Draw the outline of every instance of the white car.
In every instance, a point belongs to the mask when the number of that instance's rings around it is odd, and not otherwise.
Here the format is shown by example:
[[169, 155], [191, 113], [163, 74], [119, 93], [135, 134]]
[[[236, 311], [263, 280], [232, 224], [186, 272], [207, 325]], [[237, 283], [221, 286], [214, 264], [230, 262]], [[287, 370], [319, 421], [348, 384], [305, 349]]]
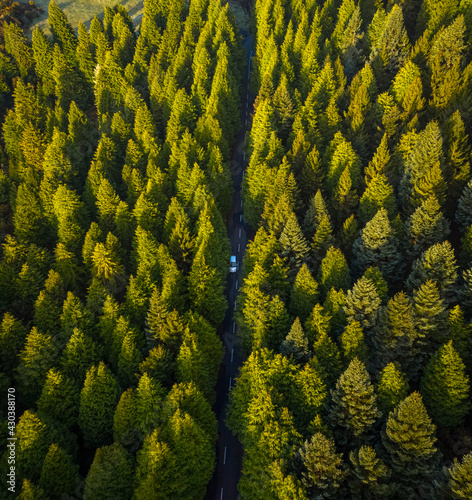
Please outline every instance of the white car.
[[238, 265], [237, 260], [235, 255], [233, 255], [230, 257], [230, 261], [229, 272], [232, 273], [236, 273], [238, 269]]

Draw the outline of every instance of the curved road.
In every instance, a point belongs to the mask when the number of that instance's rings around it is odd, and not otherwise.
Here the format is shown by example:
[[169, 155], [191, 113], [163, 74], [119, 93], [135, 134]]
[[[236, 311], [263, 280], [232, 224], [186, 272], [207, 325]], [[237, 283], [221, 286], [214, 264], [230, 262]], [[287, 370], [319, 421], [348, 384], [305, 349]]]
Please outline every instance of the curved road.
[[[250, 126], [250, 111], [252, 107], [252, 98], [249, 92], [249, 65], [248, 70], [244, 78], [243, 87], [241, 119], [244, 126], [237, 138], [237, 147], [234, 151], [232, 159], [232, 173], [234, 189], [233, 205], [227, 225], [228, 235], [232, 248], [231, 253], [237, 257], [239, 268], [237, 273], [229, 274], [227, 284], [227, 297], [229, 305], [222, 327], [222, 339], [224, 343], [225, 353], [219, 374], [215, 407], [214, 408], [218, 421], [219, 438], [217, 444], [217, 465], [212, 479], [207, 488], [206, 500], [236, 500], [239, 496], [237, 485], [241, 474], [243, 450], [238, 440], [227, 427], [224, 421], [229, 392], [243, 360], [239, 352], [236, 335], [236, 327], [233, 315], [240, 282], [240, 273], [241, 265], [247, 243], [246, 225], [242, 218], [242, 208], [241, 185], [246, 164], [244, 149], [245, 138]], [[249, 62], [251, 54], [252, 39], [248, 34], [242, 42]]]

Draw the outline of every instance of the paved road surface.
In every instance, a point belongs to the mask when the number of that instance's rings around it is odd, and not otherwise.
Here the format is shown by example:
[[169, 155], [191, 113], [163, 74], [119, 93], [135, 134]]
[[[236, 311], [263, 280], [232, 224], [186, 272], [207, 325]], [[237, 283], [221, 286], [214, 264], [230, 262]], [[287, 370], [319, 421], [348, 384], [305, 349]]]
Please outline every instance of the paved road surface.
[[[228, 394], [242, 361], [236, 341], [236, 327], [233, 316], [235, 303], [241, 283], [239, 279], [241, 275], [240, 271], [228, 275], [227, 288], [227, 297], [229, 305], [222, 328], [225, 354], [219, 373], [216, 402], [214, 407], [218, 420], [219, 438], [217, 444], [217, 464], [214, 475], [207, 489], [206, 500], [236, 500], [239, 496], [237, 485], [241, 474], [242, 458], [242, 448], [238, 440], [226, 426], [224, 422], [225, 412], [228, 401]], [[228, 234], [231, 245], [231, 253], [237, 256], [240, 268], [247, 243], [246, 226], [243, 222], [242, 215], [241, 183], [247, 163], [243, 148], [246, 134], [250, 126], [250, 115], [252, 107], [252, 98], [249, 93], [248, 78], [248, 72], [244, 77], [242, 97], [242, 112], [241, 116], [243, 127], [237, 139], [238, 145], [233, 154], [232, 163], [232, 173], [234, 188], [234, 195], [231, 213], [227, 224]], [[249, 60], [252, 42], [251, 36], [247, 36], [243, 42]]]

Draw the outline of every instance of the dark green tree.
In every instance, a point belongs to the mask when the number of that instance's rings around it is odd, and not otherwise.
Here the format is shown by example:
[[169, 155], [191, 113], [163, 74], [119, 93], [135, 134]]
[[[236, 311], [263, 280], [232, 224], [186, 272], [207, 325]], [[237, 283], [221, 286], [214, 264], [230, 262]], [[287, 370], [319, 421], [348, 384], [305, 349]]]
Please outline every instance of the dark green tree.
[[85, 480], [84, 500], [96, 500], [100, 499], [109, 500], [115, 499], [122, 500], [129, 498], [132, 492], [133, 476], [133, 463], [131, 455], [118, 443], [114, 443], [109, 446], [104, 446], [96, 450], [93, 462], [89, 470]]
[[307, 361], [310, 356], [310, 352], [308, 340], [303, 331], [299, 318], [297, 316], [292, 326], [290, 331], [280, 347], [280, 352], [287, 357], [293, 356], [294, 361], [298, 363], [303, 363]]
[[78, 465], [74, 464], [72, 456], [56, 444], [51, 444], [43, 463], [39, 485], [48, 495], [53, 500], [60, 499], [65, 494], [73, 494], [77, 485], [78, 477]]
[[322, 261], [318, 273], [318, 281], [322, 289], [324, 295], [326, 295], [331, 288], [347, 290], [351, 283], [351, 275], [345, 258], [341, 250], [331, 247]]
[[318, 284], [312, 276], [309, 269], [306, 264], [303, 264], [296, 276], [290, 295], [289, 311], [294, 317], [299, 317], [302, 323], [304, 323], [313, 309], [318, 300], [319, 293], [318, 290]]
[[113, 414], [120, 395], [120, 388], [114, 376], [107, 366], [102, 361], [96, 366], [92, 366], [87, 372], [83, 387], [80, 394], [80, 401], [78, 422], [84, 438], [86, 445], [90, 447], [96, 446], [110, 441], [112, 436]]
[[310, 496], [321, 498], [335, 497], [345, 477], [346, 473], [343, 467], [341, 455], [336, 453], [334, 440], [328, 438], [320, 432], [317, 432], [298, 450], [297, 455], [301, 463], [301, 480]]
[[351, 320], [345, 328], [340, 338], [340, 343], [344, 359], [345, 366], [346, 365], [355, 358], [356, 358], [364, 364], [368, 362], [369, 352], [365, 342], [363, 329], [359, 321]]
[[379, 408], [385, 418], [387, 418], [389, 414], [399, 403], [405, 399], [409, 391], [409, 386], [408, 379], [400, 369], [400, 365], [396, 362], [390, 362], [380, 373], [376, 388], [377, 398]]
[[471, 496], [472, 492], [472, 453], [469, 453], [464, 456], [460, 462], [455, 457], [453, 464], [447, 471], [448, 477], [448, 486], [453, 498], [459, 500], [465, 499]]
[[417, 391], [405, 398], [390, 414], [385, 429], [382, 433], [382, 442], [388, 454], [388, 461], [395, 478], [395, 483], [399, 484], [404, 498], [415, 488], [423, 484], [430, 484], [431, 478], [439, 463], [441, 456], [436, 447], [435, 427], [432, 423], [423, 404], [421, 396]]
[[461, 424], [472, 406], [469, 399], [470, 389], [469, 378], [465, 372], [465, 366], [457, 352], [454, 348], [452, 340], [440, 347], [433, 356], [426, 367], [421, 382], [421, 391], [428, 412], [435, 423], [440, 427], [455, 427]]
[[345, 444], [363, 439], [368, 435], [373, 423], [381, 415], [377, 409], [376, 398], [374, 392], [374, 388], [364, 364], [355, 357], [349, 365], [345, 372], [341, 375], [336, 384], [336, 388], [331, 391], [332, 403], [329, 412], [330, 419], [339, 431], [338, 442]]

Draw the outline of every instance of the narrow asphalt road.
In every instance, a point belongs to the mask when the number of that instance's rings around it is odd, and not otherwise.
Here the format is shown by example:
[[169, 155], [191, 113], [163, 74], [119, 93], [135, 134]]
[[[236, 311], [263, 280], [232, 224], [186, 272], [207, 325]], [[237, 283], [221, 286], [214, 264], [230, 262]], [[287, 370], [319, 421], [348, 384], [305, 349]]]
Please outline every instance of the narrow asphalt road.
[[[243, 126], [237, 138], [237, 146], [233, 152], [232, 163], [232, 174], [234, 189], [233, 205], [227, 225], [228, 235], [231, 245], [231, 255], [236, 255], [239, 266], [238, 272], [229, 274], [227, 282], [227, 297], [229, 305], [222, 327], [222, 338], [225, 349], [225, 354], [220, 370], [217, 385], [216, 402], [214, 408], [218, 421], [217, 464], [213, 477], [208, 486], [206, 500], [236, 500], [239, 496], [237, 485], [241, 474], [243, 450], [238, 440], [227, 427], [224, 421], [229, 392], [243, 360], [239, 352], [236, 334], [236, 325], [234, 319], [234, 311], [236, 299], [241, 285], [241, 265], [247, 243], [247, 236], [242, 216], [242, 206], [241, 185], [247, 163], [244, 147], [246, 136], [250, 128], [250, 115], [252, 108], [252, 97], [249, 91], [249, 76], [250, 68], [249, 66], [243, 82], [242, 93], [242, 105], [241, 118]], [[248, 35], [244, 38], [243, 43], [248, 61], [250, 60], [252, 49], [252, 37]]]

